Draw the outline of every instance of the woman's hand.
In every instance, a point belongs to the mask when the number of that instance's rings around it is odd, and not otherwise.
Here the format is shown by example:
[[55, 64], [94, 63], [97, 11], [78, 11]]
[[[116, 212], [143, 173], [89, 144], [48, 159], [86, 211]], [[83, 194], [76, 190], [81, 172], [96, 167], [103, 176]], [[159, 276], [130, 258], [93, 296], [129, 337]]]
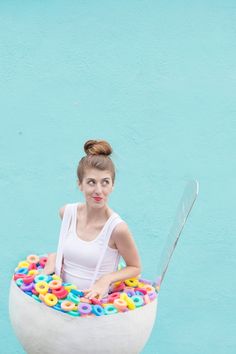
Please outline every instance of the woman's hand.
[[45, 268], [38, 270], [39, 274], [48, 275], [53, 274], [51, 273], [55, 273], [54, 272], [52, 268], [49, 268], [45, 267]]
[[86, 295], [83, 297], [91, 299], [92, 298], [98, 298], [99, 300], [103, 298], [108, 292], [110, 284], [110, 281], [108, 277], [104, 276], [103, 276], [95, 282], [91, 288], [83, 290], [83, 291]]

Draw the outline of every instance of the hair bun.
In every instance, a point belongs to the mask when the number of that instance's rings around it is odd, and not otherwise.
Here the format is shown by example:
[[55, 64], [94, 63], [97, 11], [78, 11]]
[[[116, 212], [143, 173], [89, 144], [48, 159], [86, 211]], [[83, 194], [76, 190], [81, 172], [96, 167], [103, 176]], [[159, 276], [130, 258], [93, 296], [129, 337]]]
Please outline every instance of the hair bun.
[[103, 155], [108, 156], [112, 153], [112, 149], [110, 145], [107, 141], [103, 140], [88, 140], [84, 145], [84, 150], [87, 155]]

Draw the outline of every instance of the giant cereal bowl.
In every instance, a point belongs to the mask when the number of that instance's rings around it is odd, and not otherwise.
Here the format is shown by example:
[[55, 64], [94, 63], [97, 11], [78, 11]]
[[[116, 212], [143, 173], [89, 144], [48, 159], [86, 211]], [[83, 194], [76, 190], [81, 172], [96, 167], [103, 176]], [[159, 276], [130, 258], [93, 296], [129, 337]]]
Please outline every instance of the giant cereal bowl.
[[57, 311], [41, 302], [37, 301], [22, 290], [12, 278], [10, 286], [9, 301], [9, 312], [11, 323], [16, 335], [24, 349], [29, 354], [34, 354], [39, 353], [48, 354], [55, 353], [59, 354], [90, 353], [140, 353], [147, 341], [151, 333], [155, 320], [157, 309], [157, 297], [149, 303], [128, 311], [104, 316], [84, 317], [74, 317], [62, 312]]

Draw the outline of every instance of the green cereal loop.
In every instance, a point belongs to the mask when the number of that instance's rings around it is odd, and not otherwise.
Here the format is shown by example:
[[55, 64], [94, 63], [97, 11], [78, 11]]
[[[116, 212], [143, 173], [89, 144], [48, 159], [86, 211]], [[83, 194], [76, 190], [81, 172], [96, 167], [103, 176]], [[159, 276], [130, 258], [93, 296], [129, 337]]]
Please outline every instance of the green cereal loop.
[[18, 278], [16, 281], [17, 286], [21, 286], [23, 282], [23, 279], [22, 278]]
[[113, 305], [107, 305], [104, 309], [105, 314], [110, 315], [108, 314], [113, 314], [118, 312], [117, 308]]
[[69, 293], [67, 297], [68, 299], [69, 300], [76, 304], [78, 304], [80, 301], [79, 297], [72, 293]]
[[43, 302], [39, 299], [39, 297], [34, 294], [33, 293], [32, 298], [33, 298], [37, 301], [39, 302]]
[[72, 311], [74, 310], [66, 312], [72, 316], [76, 317], [80, 316], [80, 313], [77, 311]]
[[130, 298], [134, 301], [136, 307], [139, 307], [143, 305], [144, 303], [144, 302], [143, 298], [139, 295], [134, 295]]
[[40, 274], [36, 276], [34, 280], [36, 282], [44, 281], [47, 282], [48, 280], [48, 276], [43, 274]]

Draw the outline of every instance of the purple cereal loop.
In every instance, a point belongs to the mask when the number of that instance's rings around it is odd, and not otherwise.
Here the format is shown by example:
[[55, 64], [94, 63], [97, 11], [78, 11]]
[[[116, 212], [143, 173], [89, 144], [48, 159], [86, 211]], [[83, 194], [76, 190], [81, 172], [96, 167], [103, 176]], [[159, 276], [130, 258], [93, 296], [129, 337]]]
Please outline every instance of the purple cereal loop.
[[149, 295], [150, 300], [154, 300], [157, 296], [157, 295], [155, 291], [150, 291], [152, 292], [148, 292], [148, 297]]
[[135, 291], [133, 290], [124, 290], [125, 293], [130, 297], [134, 295], [135, 295]]
[[87, 314], [91, 313], [92, 309], [92, 306], [91, 305], [87, 303], [83, 303], [81, 302], [78, 307], [78, 312], [81, 314]]
[[28, 291], [32, 291], [33, 288], [34, 290], [34, 286], [33, 282], [29, 284], [26, 284], [22, 283], [21, 287], [20, 285], [21, 290], [25, 291], [24, 292]]
[[150, 284], [151, 286], [152, 282], [152, 281], [145, 279], [141, 278], [137, 280], [140, 282], [146, 284]]

